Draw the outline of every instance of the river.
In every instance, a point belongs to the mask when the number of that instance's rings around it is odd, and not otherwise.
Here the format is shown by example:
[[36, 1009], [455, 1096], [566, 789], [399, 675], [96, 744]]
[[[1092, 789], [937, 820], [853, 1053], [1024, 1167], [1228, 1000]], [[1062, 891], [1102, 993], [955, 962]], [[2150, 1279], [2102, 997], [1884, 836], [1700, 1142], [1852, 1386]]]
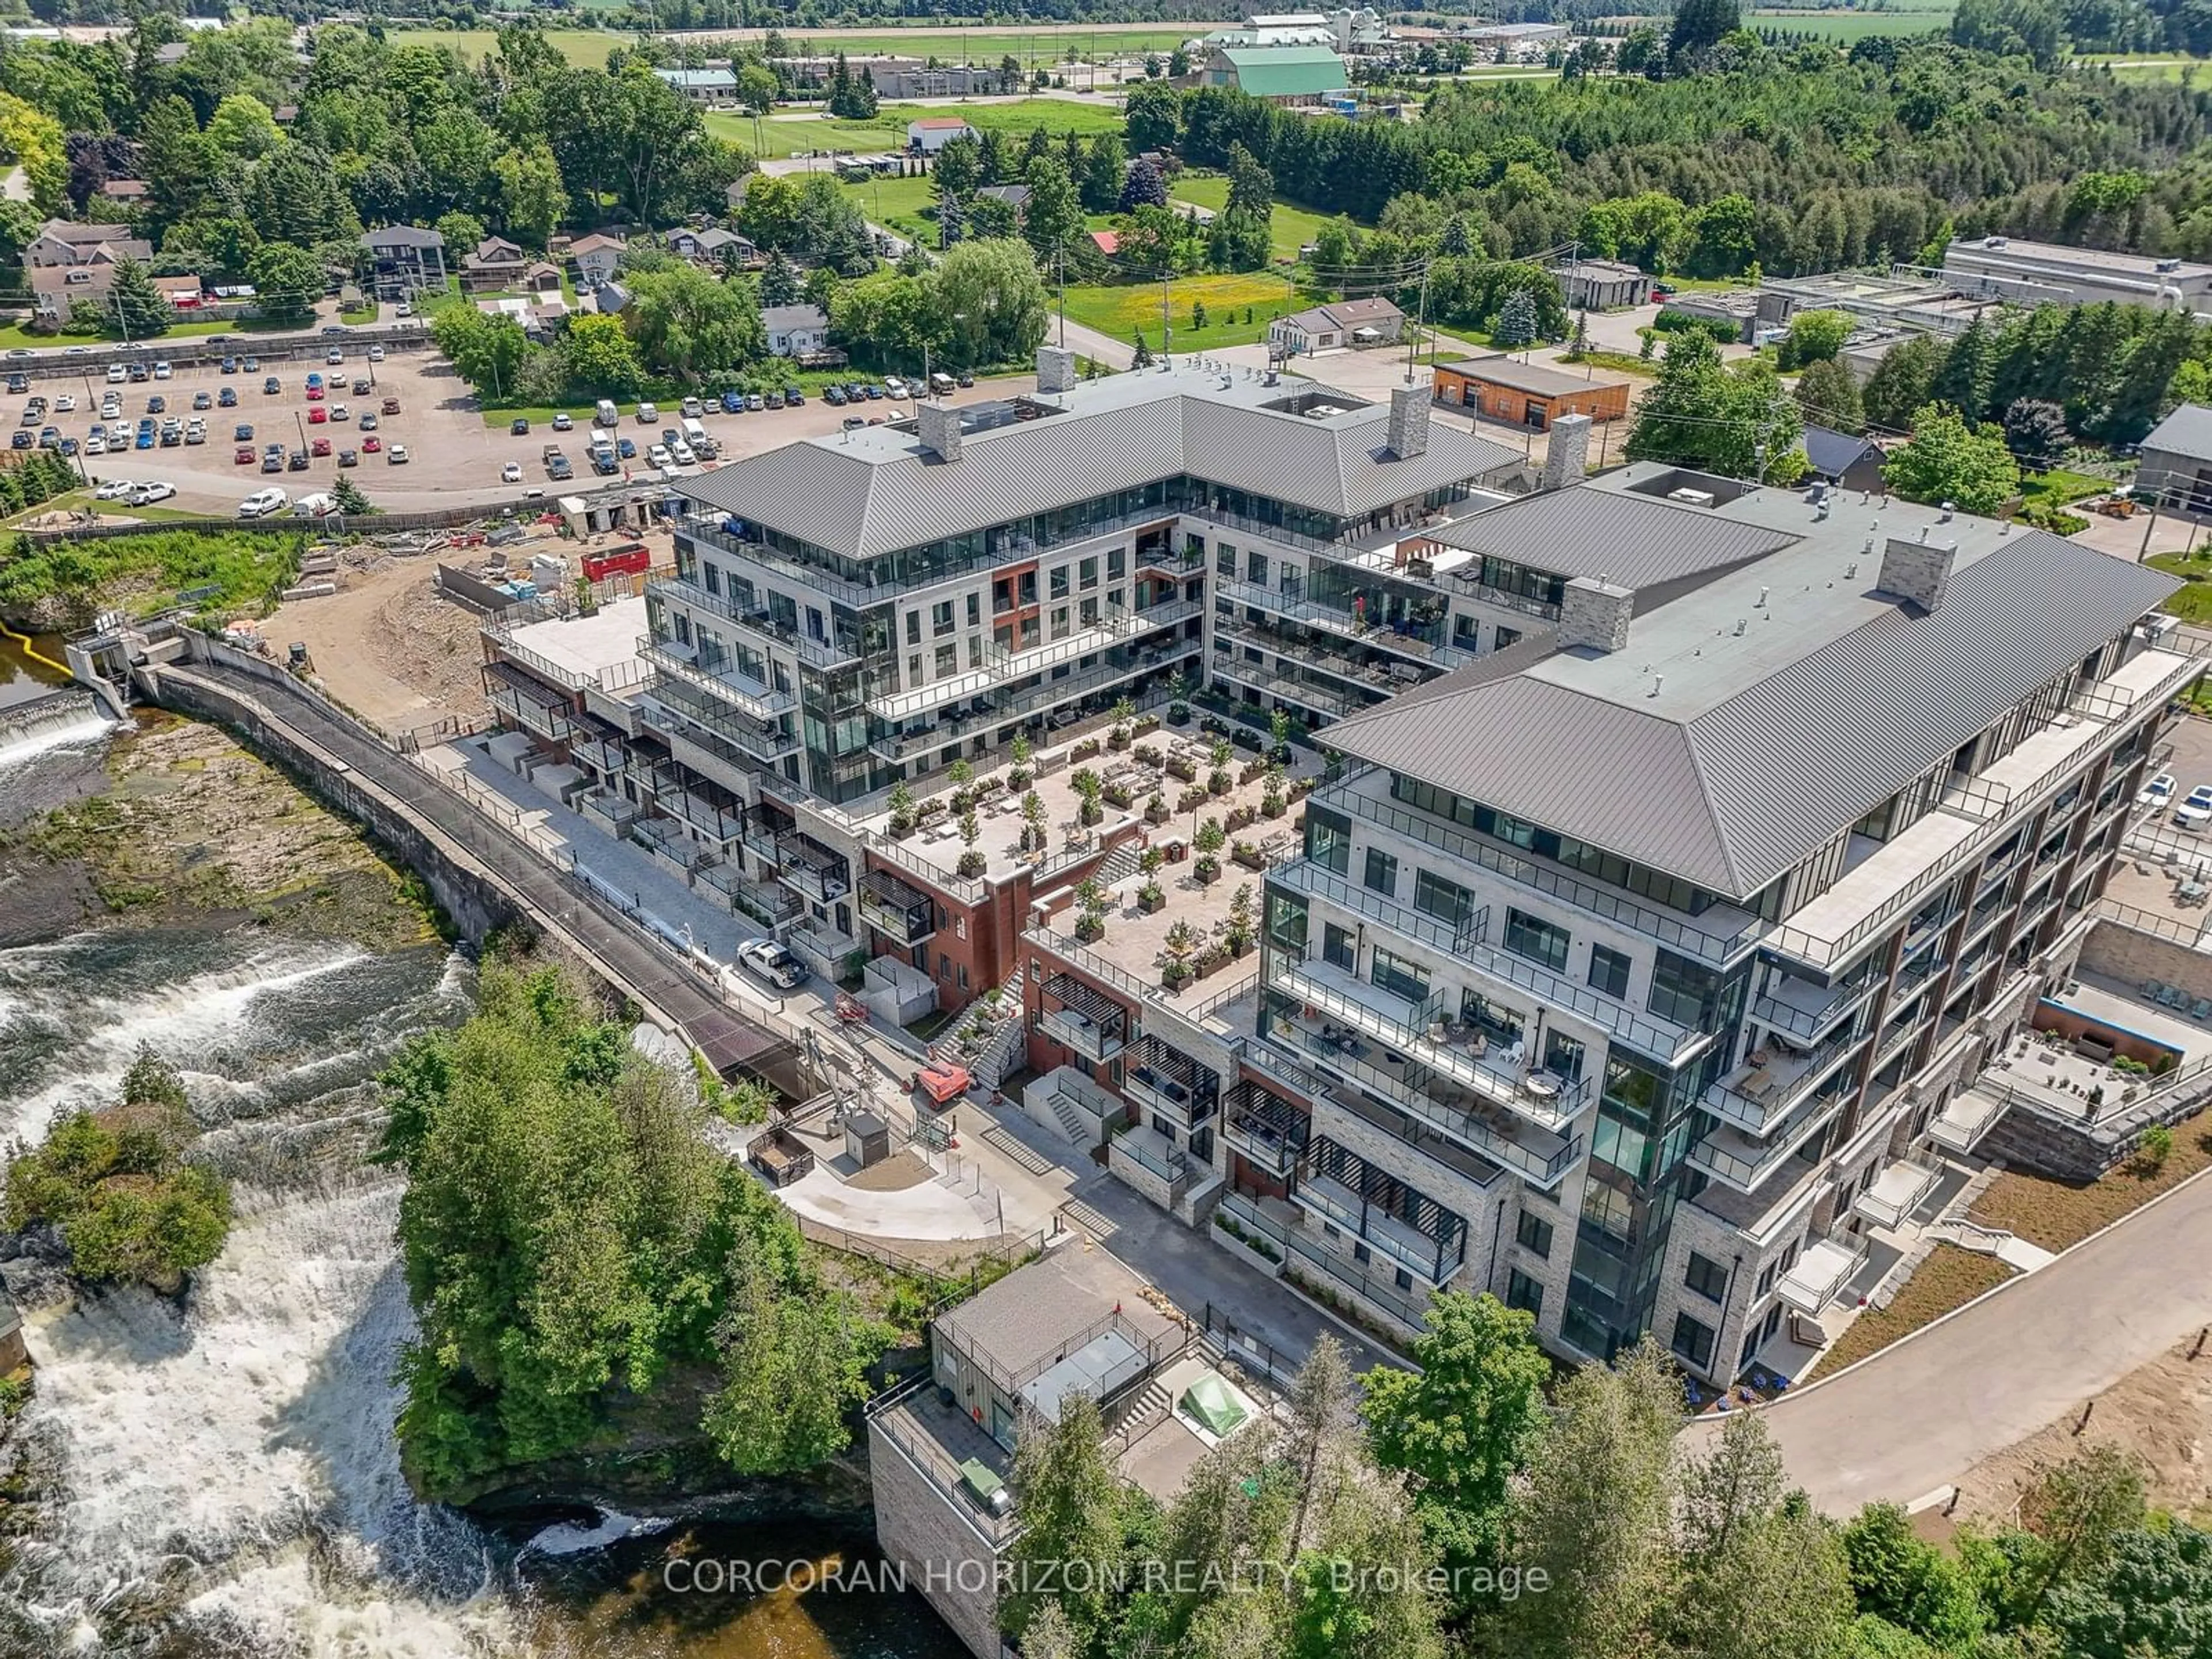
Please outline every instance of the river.
[[[412, 1033], [466, 1017], [474, 977], [466, 959], [436, 943], [383, 951], [256, 927], [172, 925], [76, 930], [0, 950], [0, 1143], [35, 1140], [60, 1112], [106, 1102], [142, 1042], [181, 1068], [208, 1152], [232, 1182], [239, 1216], [224, 1253], [176, 1302], [135, 1291], [62, 1301], [54, 1273], [28, 1261], [7, 1264], [24, 1301], [38, 1386], [14, 1437], [28, 1466], [37, 1524], [0, 1587], [0, 1654], [333, 1659], [580, 1659], [617, 1652], [659, 1659], [952, 1659], [963, 1651], [915, 1595], [854, 1594], [673, 1595], [663, 1587], [667, 1560], [872, 1560], [872, 1541], [861, 1526], [726, 1517], [709, 1509], [629, 1531], [622, 1518], [545, 1516], [511, 1535], [410, 1498], [392, 1442], [394, 1359], [413, 1327], [392, 1237], [399, 1182], [363, 1160], [380, 1127], [369, 1079]], [[0, 816], [102, 786], [99, 736], [0, 769]]]

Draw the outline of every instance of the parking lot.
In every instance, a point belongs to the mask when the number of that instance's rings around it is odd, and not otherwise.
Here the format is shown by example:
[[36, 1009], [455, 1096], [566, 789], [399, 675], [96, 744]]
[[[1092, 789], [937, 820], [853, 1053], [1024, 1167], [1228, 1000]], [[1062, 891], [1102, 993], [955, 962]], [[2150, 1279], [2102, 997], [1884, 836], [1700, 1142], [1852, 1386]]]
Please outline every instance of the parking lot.
[[[242, 499], [265, 486], [281, 486], [293, 498], [331, 489], [340, 474], [339, 451], [352, 449], [359, 462], [347, 471], [375, 507], [394, 513], [428, 511], [477, 501], [503, 504], [528, 489], [551, 495], [600, 484], [587, 464], [591, 406], [574, 410], [574, 430], [561, 434], [538, 419], [526, 436], [512, 434], [505, 416], [487, 420], [471, 392], [441, 355], [421, 349], [395, 349], [376, 363], [358, 343], [343, 346], [343, 362], [270, 362], [248, 372], [243, 346], [235, 372], [225, 374], [218, 364], [177, 362], [167, 380], [108, 385], [106, 360], [88, 356], [76, 377], [44, 377], [0, 401], [8, 431], [37, 434], [49, 424], [82, 446], [94, 427], [112, 424], [100, 414], [105, 393], [120, 393], [119, 419], [135, 430], [155, 396], [166, 405], [154, 419], [205, 420], [205, 442], [77, 456], [93, 484], [118, 480], [163, 483], [177, 492], [158, 503], [166, 511], [232, 517]], [[803, 407], [728, 416], [710, 402], [702, 421], [720, 446], [722, 462], [813, 434], [837, 432], [847, 416], [896, 418], [911, 411], [911, 404], [886, 398], [844, 410], [811, 395]], [[678, 405], [665, 405], [649, 422], [626, 414], [618, 430], [638, 451], [627, 469], [643, 477], [649, 447], [683, 420]], [[264, 475], [261, 454], [272, 443], [312, 453], [306, 469]], [[965, 402], [1028, 388], [1034, 381], [1024, 376], [963, 389], [947, 401]], [[541, 455], [549, 442], [561, 447], [575, 473], [566, 483], [550, 479]], [[343, 381], [319, 401], [308, 398], [309, 373]], [[54, 407], [34, 422], [21, 424], [31, 395], [45, 396]], [[131, 517], [124, 502], [100, 502], [105, 517]], [[501, 482], [507, 463], [520, 465], [520, 483]], [[360, 430], [364, 410], [378, 415], [374, 434]], [[371, 382], [365, 396], [351, 392], [356, 376]], [[312, 456], [317, 439], [327, 440], [329, 455]], [[399, 399], [399, 413], [381, 413], [388, 397]], [[240, 424], [253, 428], [250, 440], [234, 436]], [[345, 422], [331, 418], [339, 403], [347, 406]], [[236, 397], [234, 407], [220, 405], [226, 389]], [[391, 459], [396, 446], [406, 451], [404, 465]], [[210, 407], [195, 410], [195, 397], [204, 393]], [[58, 409], [64, 396], [76, 400], [73, 410]], [[250, 463], [235, 459], [246, 447], [253, 452]], [[367, 436], [378, 440], [378, 452], [366, 452]], [[263, 389], [272, 375], [279, 390]]]

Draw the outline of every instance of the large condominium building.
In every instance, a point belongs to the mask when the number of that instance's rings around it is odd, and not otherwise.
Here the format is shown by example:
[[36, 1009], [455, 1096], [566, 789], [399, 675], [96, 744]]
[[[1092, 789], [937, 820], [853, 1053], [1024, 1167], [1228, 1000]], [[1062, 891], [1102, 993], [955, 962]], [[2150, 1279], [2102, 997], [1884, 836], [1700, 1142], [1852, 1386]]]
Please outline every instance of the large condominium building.
[[1048, 928], [1030, 933], [1032, 1070], [1090, 1073], [1063, 1094], [1103, 1121], [1109, 1168], [1190, 1221], [1207, 1220], [1297, 1282], [1377, 1324], [1410, 1334], [1432, 1286], [1487, 1289], [1533, 1312], [1559, 1352], [1607, 1359], [1649, 1331], [1710, 1383], [1805, 1352], [1808, 1327], [1865, 1267], [1874, 1228], [1896, 1226], [1937, 1180], [1937, 1150], [1970, 1151], [1996, 1119], [1974, 1081], [2079, 953], [2170, 698], [2203, 665], [2160, 644], [2169, 578], [2037, 532], [1823, 489], [1816, 499], [1642, 464], [1468, 516], [1427, 538], [1544, 609], [1520, 640], [1327, 731], [1346, 770], [1306, 799], [1304, 856], [1267, 872], [1257, 980], [1244, 1000], [1184, 1006]]
[[[1277, 690], [1318, 720], [1475, 651], [1482, 620], [1430, 580], [1404, 579], [1381, 554], [1422, 520], [1484, 503], [1479, 485], [1520, 463], [1505, 448], [1431, 422], [1425, 388], [1401, 392], [1387, 409], [1283, 377], [1190, 369], [1076, 384], [1070, 355], [1047, 350], [1038, 395], [957, 408], [921, 405], [913, 421], [802, 441], [685, 482], [676, 580], [651, 586], [650, 702], [665, 720], [736, 747], [739, 772], [765, 765], [827, 800], [848, 803], [1006, 744], [1026, 724], [1042, 727], [1206, 672], [1208, 568], [1235, 604], [1212, 641], [1218, 669], [1256, 697]], [[724, 766], [708, 773], [738, 791], [747, 783]], [[1357, 622], [1369, 645], [1339, 648]]]

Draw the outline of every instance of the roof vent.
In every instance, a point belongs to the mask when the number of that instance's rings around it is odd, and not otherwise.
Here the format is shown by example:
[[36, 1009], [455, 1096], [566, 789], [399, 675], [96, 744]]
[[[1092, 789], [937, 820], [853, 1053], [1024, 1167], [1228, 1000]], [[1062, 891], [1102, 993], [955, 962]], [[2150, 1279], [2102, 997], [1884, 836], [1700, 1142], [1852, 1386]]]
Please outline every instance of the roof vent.
[[1669, 492], [1665, 499], [1689, 506], [1710, 508], [1715, 506], [1717, 499], [1712, 492], [1691, 487], [1683, 487]]
[[1663, 676], [1655, 676], [1650, 690], [1646, 695], [1650, 697], [1656, 697], [1659, 696], [1663, 685]]
[[1742, 636], [1746, 631], [1747, 622], [1746, 618], [1739, 617], [1736, 622], [1734, 630], [1734, 635], [1738, 637]]
[[1771, 589], [1767, 586], [1762, 585], [1754, 608], [1764, 608], [1766, 605]]
[[1952, 519], [1955, 510], [1953, 501], [1947, 500], [1941, 503], [1940, 514], [1940, 522], [1949, 522]]
[[1853, 561], [1847, 567], [1845, 576], [1847, 580], [1856, 579], [1857, 567], [1857, 561]]

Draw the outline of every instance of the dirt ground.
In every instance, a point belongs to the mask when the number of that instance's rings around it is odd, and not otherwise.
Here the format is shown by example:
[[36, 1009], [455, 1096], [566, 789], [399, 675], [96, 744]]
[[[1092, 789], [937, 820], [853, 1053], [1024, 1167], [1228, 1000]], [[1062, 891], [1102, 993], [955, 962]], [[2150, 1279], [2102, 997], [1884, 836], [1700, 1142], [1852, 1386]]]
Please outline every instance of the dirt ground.
[[2008, 1521], [2039, 1467], [2062, 1462], [2086, 1444], [2114, 1443], [2136, 1454], [2143, 1462], [2150, 1503], [2203, 1525], [2212, 1512], [2212, 1346], [2192, 1360], [2194, 1339], [2132, 1373], [2094, 1401], [2087, 1428], [2076, 1437], [2077, 1412], [1977, 1466], [1961, 1480], [1962, 1493], [1953, 1520]]
[[316, 676], [337, 700], [382, 728], [397, 732], [453, 715], [467, 720], [481, 717], [486, 708], [478, 671], [483, 659], [479, 617], [439, 595], [433, 580], [435, 556], [392, 557], [356, 548], [341, 556], [340, 592], [335, 595], [284, 602], [260, 629], [280, 654], [295, 641], [307, 644]]

